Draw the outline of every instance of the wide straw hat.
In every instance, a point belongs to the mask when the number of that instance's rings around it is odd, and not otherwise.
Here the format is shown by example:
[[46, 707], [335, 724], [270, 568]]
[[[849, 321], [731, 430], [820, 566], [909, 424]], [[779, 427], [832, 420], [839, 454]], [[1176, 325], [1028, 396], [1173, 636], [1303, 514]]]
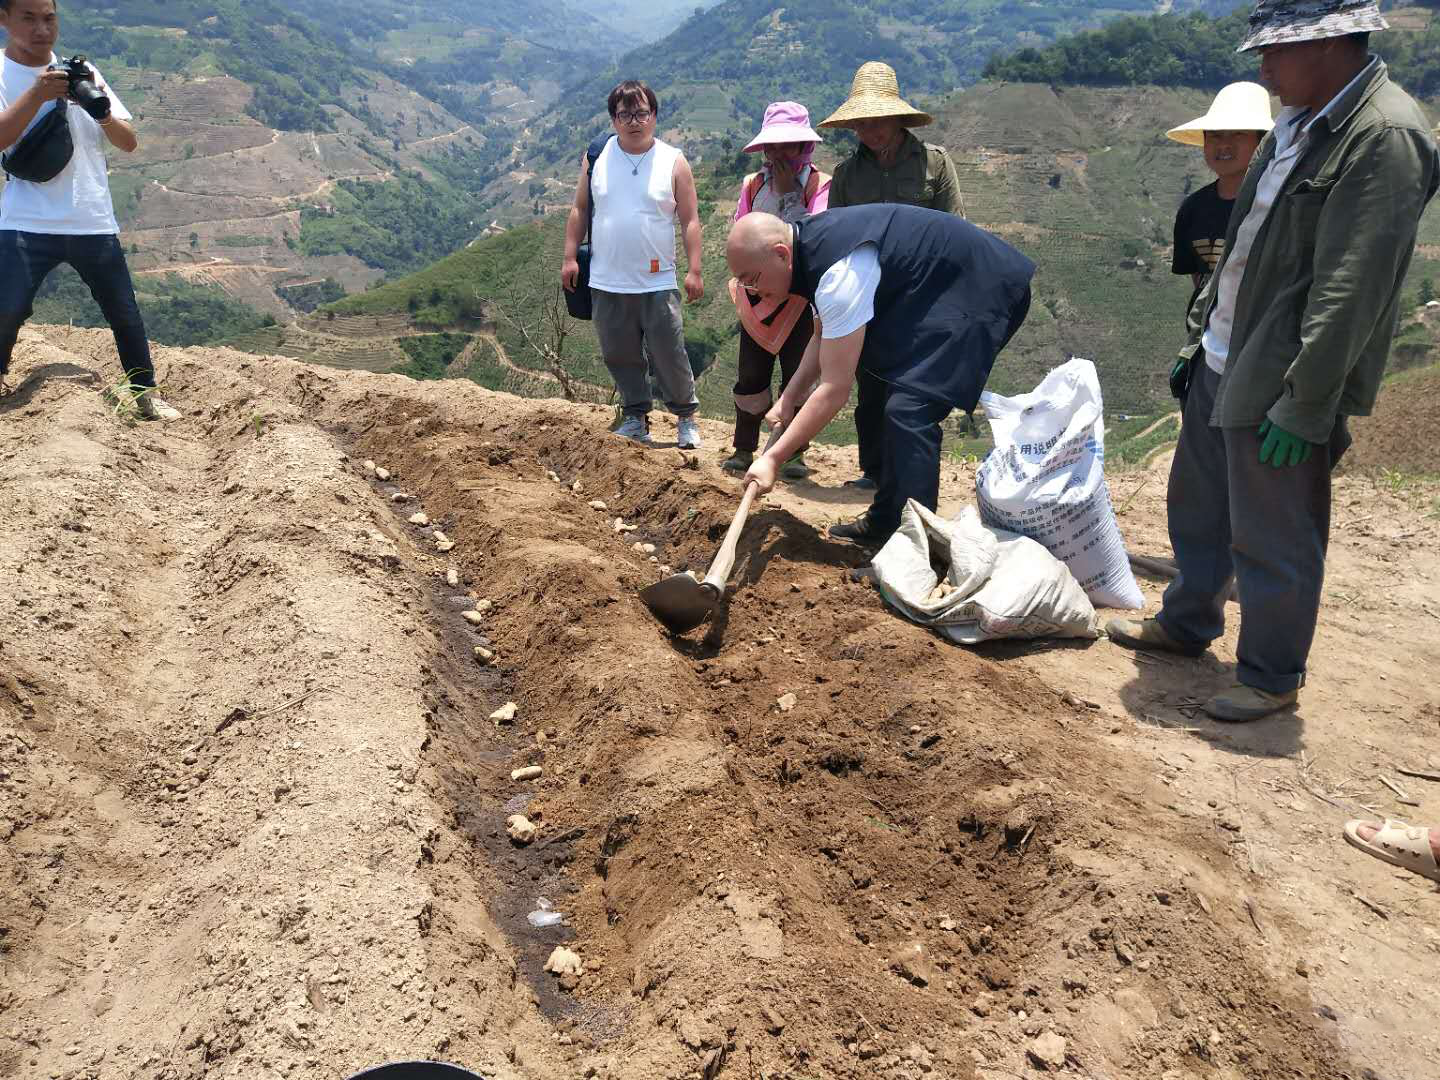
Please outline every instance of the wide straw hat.
[[822, 128], [848, 127], [860, 120], [885, 117], [897, 117], [904, 127], [916, 127], [932, 124], [933, 117], [916, 109], [901, 98], [894, 68], [882, 62], [867, 62], [860, 67], [854, 77], [849, 97], [841, 107], [818, 126]]
[[771, 103], [765, 112], [761, 130], [743, 149], [744, 154], [760, 151], [765, 145], [796, 143], [819, 143], [823, 139], [810, 125], [808, 110], [802, 104], [786, 101]]
[[1245, 131], [1268, 132], [1273, 126], [1270, 94], [1262, 85], [1251, 82], [1236, 82], [1226, 86], [1217, 94], [1207, 114], [1168, 131], [1168, 138], [1186, 145], [1200, 147], [1204, 145], [1204, 132], [1209, 131]]
[[1242, 53], [1268, 45], [1319, 40], [1357, 33], [1385, 30], [1390, 26], [1381, 15], [1378, 4], [1372, 0], [1259, 0], [1250, 16], [1248, 35], [1236, 51]]

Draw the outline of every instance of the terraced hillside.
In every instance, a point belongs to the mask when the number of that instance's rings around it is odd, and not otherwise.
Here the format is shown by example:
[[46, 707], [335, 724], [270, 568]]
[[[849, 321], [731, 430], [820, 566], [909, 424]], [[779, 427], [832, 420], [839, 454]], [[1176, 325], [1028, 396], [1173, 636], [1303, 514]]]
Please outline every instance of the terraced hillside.
[[[484, 12], [441, 0], [431, 6], [429, 32], [445, 31], [445, 56], [405, 57], [396, 28], [414, 22], [408, 5], [380, 0], [361, 9], [327, 0], [279, 4], [272, 0], [133, 0], [119, 9], [100, 0], [75, 0], [63, 10], [61, 50], [92, 55], [136, 116], [141, 148], [134, 156], [111, 153], [112, 181], [126, 245], [137, 273], [174, 273], [281, 321], [293, 317], [286, 288], [296, 283], [327, 279], [350, 291], [361, 290], [390, 271], [412, 269], [461, 247], [487, 225], [469, 179], [510, 149], [516, 132], [493, 109], [495, 96], [548, 102], [583, 55], [603, 60], [598, 22], [553, 0], [489, 5]], [[373, 231], [388, 213], [379, 190], [399, 178], [414, 219], [395, 228], [424, 234], [402, 251], [373, 243]], [[51, 305], [47, 317], [96, 324], [100, 314], [84, 301], [74, 310]], [[562, 26], [584, 30], [575, 42], [525, 42]], [[68, 301], [77, 283], [63, 276], [56, 293]]]

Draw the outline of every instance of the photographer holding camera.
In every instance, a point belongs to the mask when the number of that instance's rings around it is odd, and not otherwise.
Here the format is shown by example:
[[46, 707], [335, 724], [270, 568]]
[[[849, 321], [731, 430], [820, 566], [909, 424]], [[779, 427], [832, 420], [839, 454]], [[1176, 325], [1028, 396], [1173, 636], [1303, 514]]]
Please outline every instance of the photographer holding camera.
[[180, 414], [155, 396], [155, 377], [146, 333], [119, 237], [101, 139], [129, 154], [139, 145], [128, 112], [94, 67], [79, 56], [63, 63], [52, 52], [59, 33], [55, 0], [0, 0], [0, 27], [8, 34], [0, 76], [0, 145], [8, 178], [0, 197], [0, 398], [10, 393], [4, 378], [20, 328], [32, 312], [33, 300], [48, 273], [62, 262], [71, 265], [85, 282], [113, 330], [123, 371], [142, 418], [172, 420]]

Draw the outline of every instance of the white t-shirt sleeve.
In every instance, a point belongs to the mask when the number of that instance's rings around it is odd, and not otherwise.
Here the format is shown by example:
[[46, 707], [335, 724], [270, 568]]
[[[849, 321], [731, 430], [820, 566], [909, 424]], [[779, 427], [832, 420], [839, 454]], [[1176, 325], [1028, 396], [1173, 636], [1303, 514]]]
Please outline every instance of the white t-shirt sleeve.
[[815, 293], [815, 308], [822, 325], [822, 339], [835, 339], [847, 336], [871, 321], [874, 316], [874, 300], [881, 278], [877, 248], [872, 242], [857, 247], [851, 254], [832, 265], [821, 278]]

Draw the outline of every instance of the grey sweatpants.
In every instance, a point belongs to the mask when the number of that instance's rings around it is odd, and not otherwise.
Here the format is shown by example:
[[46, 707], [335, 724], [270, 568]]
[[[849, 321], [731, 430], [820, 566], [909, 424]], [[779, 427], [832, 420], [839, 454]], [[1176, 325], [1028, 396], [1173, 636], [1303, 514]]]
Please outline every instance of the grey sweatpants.
[[1181, 643], [1206, 646], [1224, 632], [1224, 603], [1232, 578], [1237, 582], [1241, 614], [1237, 674], [1240, 683], [1275, 694], [1294, 691], [1304, 684], [1307, 658], [1314, 638], [1322, 589], [1330, 523], [1332, 468], [1350, 444], [1346, 419], [1339, 416], [1329, 445], [1317, 446], [1309, 461], [1294, 467], [1275, 468], [1261, 462], [1258, 428], [1221, 428], [1209, 426], [1220, 378], [1199, 355], [1184, 406], [1181, 434], [1170, 473], [1167, 504], [1170, 537], [1179, 573], [1166, 591], [1158, 619], [1167, 633]]
[[678, 417], [694, 416], [699, 407], [694, 377], [685, 348], [680, 296], [677, 290], [635, 294], [620, 294], [594, 289], [592, 316], [604, 361], [616, 386], [625, 416], [647, 416], [653, 406], [649, 374], [652, 370], [667, 408]]

